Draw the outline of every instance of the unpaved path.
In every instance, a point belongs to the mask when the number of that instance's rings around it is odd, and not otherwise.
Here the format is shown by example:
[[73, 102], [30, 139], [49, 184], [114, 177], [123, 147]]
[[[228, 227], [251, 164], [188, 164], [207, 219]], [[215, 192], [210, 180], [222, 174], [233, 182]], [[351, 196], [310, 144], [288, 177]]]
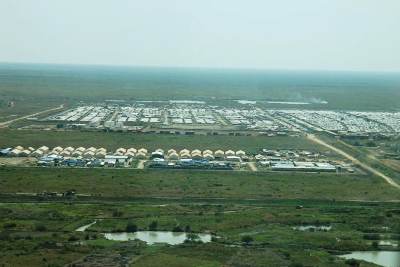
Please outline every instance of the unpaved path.
[[354, 164], [358, 165], [364, 169], [379, 177], [383, 179], [390, 185], [398, 189], [400, 189], [400, 185], [395, 182], [394, 180], [378, 170], [360, 161], [354, 157], [342, 150], [329, 144], [312, 134], [307, 134], [307, 138], [312, 141], [323, 146], [324, 146], [341, 155], [353, 162]]
[[20, 120], [27, 119], [27, 118], [36, 116], [49, 112], [58, 110], [64, 108], [64, 106], [63, 104], [59, 106], [58, 107], [49, 109], [32, 114], [28, 115], [27, 115], [20, 117], [4, 122], [0, 123], [0, 128], [4, 128], [8, 126], [10, 124]]

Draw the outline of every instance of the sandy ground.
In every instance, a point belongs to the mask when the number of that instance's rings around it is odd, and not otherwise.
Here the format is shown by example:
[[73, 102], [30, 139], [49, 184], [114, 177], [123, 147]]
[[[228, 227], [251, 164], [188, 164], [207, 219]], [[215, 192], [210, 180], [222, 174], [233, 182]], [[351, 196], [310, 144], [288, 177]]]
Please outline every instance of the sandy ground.
[[29, 166], [36, 165], [37, 160], [36, 158], [26, 157], [5, 158], [0, 157], [0, 166]]

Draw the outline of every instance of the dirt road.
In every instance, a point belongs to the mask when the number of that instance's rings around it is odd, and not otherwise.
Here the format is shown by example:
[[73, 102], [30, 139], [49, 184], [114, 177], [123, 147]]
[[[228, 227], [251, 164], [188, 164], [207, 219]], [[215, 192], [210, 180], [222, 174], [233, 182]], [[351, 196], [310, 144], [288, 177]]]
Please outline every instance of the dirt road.
[[354, 157], [344, 151], [325, 142], [314, 135], [312, 134], [307, 134], [307, 138], [312, 141], [323, 146], [324, 146], [341, 155], [353, 162], [354, 164], [358, 165], [362, 168], [383, 179], [390, 185], [399, 189], [400, 189], [400, 185], [395, 182], [394, 180], [378, 170], [364, 163], [363, 163]]
[[27, 119], [27, 118], [36, 116], [49, 112], [58, 110], [64, 108], [64, 106], [63, 104], [59, 106], [58, 107], [49, 109], [32, 114], [28, 115], [27, 115], [10, 120], [5, 122], [1, 122], [0, 124], [0, 128], [4, 128], [13, 123], [20, 120]]

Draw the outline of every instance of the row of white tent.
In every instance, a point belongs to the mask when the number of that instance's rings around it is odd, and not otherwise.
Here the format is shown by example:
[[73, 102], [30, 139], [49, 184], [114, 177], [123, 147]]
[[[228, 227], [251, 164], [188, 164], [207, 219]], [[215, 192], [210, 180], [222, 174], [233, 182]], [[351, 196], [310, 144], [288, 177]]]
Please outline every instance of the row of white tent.
[[[51, 150], [47, 147], [43, 146], [37, 149], [30, 147], [25, 149], [19, 145], [10, 151], [10, 156], [25, 156], [40, 157], [44, 155], [57, 155], [65, 157], [104, 158], [109, 154], [105, 148], [99, 148], [91, 147], [87, 148], [81, 147], [76, 148], [70, 147], [63, 148], [59, 146], [55, 147]], [[212, 151], [210, 150], [206, 150], [202, 151], [198, 149], [195, 149], [191, 151], [187, 149], [183, 149], [179, 151], [170, 148], [166, 153], [163, 149], [157, 149], [150, 155], [157, 155], [171, 159], [189, 158], [208, 159], [230, 157], [234, 156], [241, 157], [247, 156], [245, 152], [241, 150], [236, 151], [230, 150], [225, 151], [221, 150]], [[112, 154], [118, 156], [127, 156], [130, 158], [134, 158], [144, 159], [148, 157], [148, 149], [143, 148], [138, 149], [132, 148], [125, 149], [127, 148], [119, 148]]]

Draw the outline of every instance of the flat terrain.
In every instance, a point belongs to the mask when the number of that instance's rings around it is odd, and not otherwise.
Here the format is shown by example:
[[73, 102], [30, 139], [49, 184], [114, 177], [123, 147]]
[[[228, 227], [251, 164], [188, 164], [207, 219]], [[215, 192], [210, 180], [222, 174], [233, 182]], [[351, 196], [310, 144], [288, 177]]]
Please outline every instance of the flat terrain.
[[400, 190], [393, 188], [378, 177], [366, 175], [360, 175], [304, 173], [276, 173], [216, 171], [194, 171], [182, 170], [178, 171], [156, 170], [108, 169], [31, 168], [4, 167], [0, 169], [0, 193], [38, 193], [44, 191], [52, 191], [62, 192], [72, 189], [76, 190], [81, 194], [97, 195], [105, 197], [126, 199], [140, 197], [203, 198], [252, 199], [304, 199], [369, 200], [400, 200]]
[[255, 153], [264, 148], [269, 149], [302, 149], [314, 151], [325, 151], [329, 150], [321, 146], [317, 145], [303, 137], [278, 137], [256, 136], [194, 136], [172, 135], [150, 134], [137, 134], [131, 133], [105, 132], [55, 131], [14, 130], [13, 130], [4, 129], [0, 131], [0, 147], [13, 147], [19, 145], [26, 147], [31, 146], [36, 147], [44, 145], [51, 147], [60, 146], [64, 147], [71, 146], [76, 147], [80, 146], [87, 147], [91, 146], [100, 147], [104, 147], [110, 150], [114, 150], [120, 147], [132, 147], [139, 148], [143, 147], [149, 150], [154, 150], [158, 148], [167, 149], [173, 148], [178, 149], [186, 148], [191, 150], [196, 149], [202, 150], [207, 149], [215, 150], [220, 149], [224, 149], [243, 150], [249, 153]]

